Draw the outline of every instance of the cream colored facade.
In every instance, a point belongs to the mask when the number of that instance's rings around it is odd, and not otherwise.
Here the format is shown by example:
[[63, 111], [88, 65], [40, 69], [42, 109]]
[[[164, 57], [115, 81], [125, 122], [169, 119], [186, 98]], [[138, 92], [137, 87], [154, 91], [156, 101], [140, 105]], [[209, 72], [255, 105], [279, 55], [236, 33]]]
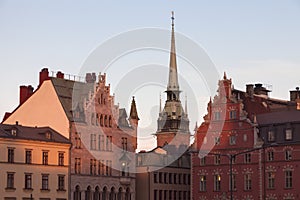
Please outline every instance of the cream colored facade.
[[[68, 169], [69, 152], [70, 144], [50, 142], [37, 141], [12, 138], [6, 138], [0, 137], [0, 189], [1, 199], [8, 200], [17, 200], [30, 199], [31, 195], [34, 200], [64, 200], [68, 199], [68, 184], [69, 180]], [[25, 175], [31, 175], [31, 189], [25, 189]], [[32, 164], [26, 164], [26, 151], [31, 151], [32, 159]], [[8, 150], [13, 148], [14, 154], [12, 163], [8, 162]], [[42, 185], [42, 175], [48, 176], [48, 189], [41, 188], [46, 185], [46, 181]], [[43, 165], [43, 152], [48, 152], [48, 165]], [[63, 166], [58, 166], [59, 153], [63, 153]], [[64, 178], [63, 188], [58, 188], [59, 176]], [[8, 178], [9, 174], [13, 174], [13, 184], [9, 183]]]

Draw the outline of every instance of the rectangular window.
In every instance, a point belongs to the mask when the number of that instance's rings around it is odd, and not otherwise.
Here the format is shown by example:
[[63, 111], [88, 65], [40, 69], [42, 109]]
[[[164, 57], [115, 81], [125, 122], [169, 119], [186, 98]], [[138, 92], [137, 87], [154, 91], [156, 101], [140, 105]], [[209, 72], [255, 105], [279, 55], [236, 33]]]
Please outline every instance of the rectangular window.
[[231, 110], [229, 114], [230, 119], [236, 119], [237, 118], [237, 114], [236, 110]]
[[270, 161], [273, 161], [274, 159], [274, 151], [268, 151], [268, 159], [266, 160]]
[[81, 158], [75, 158], [75, 174], [80, 174], [81, 172]]
[[25, 185], [24, 189], [32, 189], [32, 174], [25, 173]]
[[14, 189], [14, 174], [16, 174], [12, 172], [8, 172], [7, 175], [7, 189]]
[[273, 172], [268, 172], [268, 188], [270, 189], [274, 189], [275, 185], [275, 173]]
[[80, 133], [76, 132], [75, 135], [75, 148], [80, 149], [81, 147], [81, 142]]
[[218, 136], [214, 138], [215, 142], [215, 145], [219, 145], [220, 143], [220, 137]]
[[268, 141], [270, 142], [274, 142], [275, 140], [275, 135], [274, 131], [270, 130], [269, 132], [268, 130]]
[[292, 160], [292, 151], [290, 150], [285, 150], [285, 160], [287, 161]]
[[230, 174], [229, 177], [229, 192], [231, 189], [231, 183], [232, 185], [232, 190], [235, 191], [236, 189], [236, 174], [232, 174], [232, 183], [231, 181]]
[[58, 165], [60, 166], [64, 166], [64, 152], [59, 152], [58, 155]]
[[164, 183], [168, 184], [166, 183], [168, 183], [167, 177], [168, 173], [164, 173]]
[[158, 174], [156, 173], [154, 173], [154, 183], [158, 183]]
[[173, 200], [172, 195], [172, 190], [169, 190], [169, 200]]
[[92, 134], [90, 135], [91, 139], [90, 148], [91, 150], [95, 150], [96, 148], [96, 135], [94, 134]]
[[182, 184], [182, 174], [179, 174], [178, 177], [178, 184]]
[[201, 159], [200, 157], [200, 166], [204, 166], [206, 163], [206, 157], [202, 157]]
[[127, 138], [126, 137], [122, 137], [122, 149], [125, 151], [127, 151]]
[[8, 148], [8, 162], [10, 163], [14, 163], [14, 148]]
[[106, 163], [106, 175], [111, 176], [112, 174], [112, 161], [111, 160], [107, 160]]
[[221, 113], [219, 112], [215, 112], [214, 115], [214, 120], [220, 120], [221, 118]]
[[112, 151], [112, 136], [107, 136], [106, 141], [106, 150], [108, 151]]
[[159, 172], [159, 183], [162, 183], [162, 174], [163, 173]]
[[58, 190], [63, 191], [65, 190], [65, 175], [58, 175]]
[[47, 174], [42, 174], [42, 188], [40, 189], [45, 190], [49, 190], [49, 175]]
[[103, 151], [105, 149], [104, 144], [104, 135], [99, 135], [99, 142], [98, 140], [99, 145], [98, 149], [101, 151]]
[[218, 173], [218, 175], [214, 175], [214, 191], [220, 191], [221, 189], [221, 177]]
[[235, 145], [236, 143], [236, 136], [230, 136], [229, 141], [230, 146], [231, 145]]
[[26, 150], [25, 153], [25, 163], [27, 164], [31, 164], [32, 162], [32, 150]]
[[290, 170], [286, 171], [285, 172], [285, 188], [292, 188], [292, 171]]
[[183, 184], [185, 184], [186, 186], [187, 182], [186, 180], [187, 178], [186, 174], [183, 174]]
[[245, 174], [244, 177], [244, 189], [247, 190], [251, 190], [252, 188], [251, 175], [249, 174]]
[[286, 129], [285, 134], [285, 140], [292, 140], [292, 129]]
[[173, 174], [171, 173], [169, 173], [169, 184], [172, 184], [173, 182]]
[[43, 151], [42, 154], [42, 164], [44, 165], [48, 165], [48, 151]]
[[177, 175], [178, 174], [174, 173], [174, 180], [173, 178], [174, 184], [177, 184]]
[[219, 155], [215, 155], [215, 165], [219, 165], [221, 162], [221, 156]]
[[105, 163], [104, 162], [106, 161], [102, 160], [100, 161], [99, 159], [99, 163], [100, 167], [98, 168], [100, 168], [100, 172], [99, 175], [104, 175], [105, 173]]
[[247, 163], [251, 163], [251, 153], [246, 153], [244, 156], [244, 162]]
[[206, 176], [205, 175], [201, 175], [200, 178], [200, 191], [202, 192], [206, 191]]

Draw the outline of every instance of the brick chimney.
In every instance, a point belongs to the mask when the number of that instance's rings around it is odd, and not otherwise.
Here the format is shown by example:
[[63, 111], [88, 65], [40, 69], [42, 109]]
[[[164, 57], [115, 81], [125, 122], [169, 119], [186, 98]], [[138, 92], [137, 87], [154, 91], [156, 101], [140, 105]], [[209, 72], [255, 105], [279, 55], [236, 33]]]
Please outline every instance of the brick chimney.
[[252, 84], [247, 84], [246, 87], [246, 92], [252, 99], [254, 92], [254, 85]]
[[58, 71], [56, 75], [57, 79], [58, 78], [64, 79], [64, 73], [63, 73], [60, 71]]
[[43, 68], [40, 73], [39, 82], [39, 87], [45, 80], [49, 80], [50, 78], [49, 77], [49, 73], [47, 68]]
[[34, 88], [30, 85], [28, 86], [20, 86], [20, 105], [24, 103], [33, 93]]
[[296, 99], [300, 99], [300, 92], [299, 87], [296, 87], [296, 90], [291, 90], [290, 93], [290, 101], [296, 101]]

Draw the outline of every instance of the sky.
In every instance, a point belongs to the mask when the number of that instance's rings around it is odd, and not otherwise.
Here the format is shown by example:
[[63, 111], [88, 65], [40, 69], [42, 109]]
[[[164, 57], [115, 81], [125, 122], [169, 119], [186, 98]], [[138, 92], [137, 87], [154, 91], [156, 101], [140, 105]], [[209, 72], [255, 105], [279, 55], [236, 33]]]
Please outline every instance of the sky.
[[[300, 0], [254, 0], [248, 1], [228, 0], [224, 1], [216, 0], [205, 1], [201, 0], [182, 1], [176, 0], [161, 0], [143, 1], [137, 0], [123, 1], [119, 0], [103, 1], [76, 1], [54, 0], [50, 1], [0, 0], [0, 65], [2, 70], [0, 74], [1, 86], [1, 94], [0, 115], [17, 107], [19, 100], [19, 85], [33, 85], [36, 89], [38, 82], [38, 73], [44, 67], [48, 67], [50, 71], [62, 71], [68, 74], [79, 75], [87, 58], [102, 44], [118, 35], [137, 29], [150, 28], [156, 28], [169, 31], [171, 10], [175, 12], [175, 25], [176, 35], [183, 35], [199, 45], [211, 60], [220, 77], [225, 70], [228, 77], [232, 79], [235, 88], [245, 90], [245, 85], [249, 83], [260, 83], [271, 85], [272, 91], [270, 96], [274, 98], [288, 99], [290, 90], [300, 85], [299, 77], [300, 57]], [[164, 89], [167, 83], [167, 77], [156, 84], [147, 84], [128, 92], [136, 97], [137, 104], [140, 115], [141, 134], [145, 139], [140, 142], [139, 149], [146, 149], [154, 146], [153, 134], [156, 130], [156, 121], [158, 114], [160, 92], [165, 101]], [[183, 91], [181, 97], [184, 105], [186, 94], [191, 123], [190, 128], [192, 132], [196, 120], [199, 124], [206, 111], [206, 106], [209, 96], [213, 96], [213, 92], [206, 89], [204, 81], [206, 77], [199, 78], [199, 86], [197, 77], [193, 77], [193, 73], [186, 72], [187, 64], [184, 60], [179, 58], [178, 69], [183, 78], [180, 78], [180, 85], [190, 85], [193, 89], [188, 92]], [[123, 77], [126, 85], [126, 75], [133, 65], [146, 66], [154, 63], [167, 68], [169, 57], [167, 52], [149, 51], [141, 51], [126, 55], [114, 62], [107, 74], [107, 82], [111, 83], [112, 93], [117, 91]], [[123, 101], [116, 93], [116, 98], [121, 107], [125, 107], [129, 110], [129, 100]], [[196, 66], [201, 70], [201, 66]]]

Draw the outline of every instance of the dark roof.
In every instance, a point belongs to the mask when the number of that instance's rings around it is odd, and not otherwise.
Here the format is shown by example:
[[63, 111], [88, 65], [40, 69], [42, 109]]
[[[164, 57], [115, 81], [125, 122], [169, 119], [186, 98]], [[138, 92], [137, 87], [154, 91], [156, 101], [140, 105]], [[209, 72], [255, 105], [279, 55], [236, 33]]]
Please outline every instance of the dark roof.
[[[0, 138], [7, 138], [22, 139], [27, 140], [44, 141], [48, 142], [61, 143], [70, 144], [70, 142], [68, 139], [49, 127], [30, 127], [18, 125], [16, 125], [0, 124]], [[13, 135], [11, 131], [15, 130], [16, 135]], [[48, 133], [50, 133], [50, 138], [46, 138]]]
[[290, 110], [288, 111], [284, 111], [268, 113], [257, 115], [257, 121], [259, 125], [275, 124], [286, 123], [291, 122], [289, 123], [296, 122], [300, 122], [300, 110]]
[[52, 82], [59, 99], [67, 116], [70, 121], [73, 121], [73, 117], [72, 110], [74, 110], [78, 107], [82, 109], [84, 99], [87, 97], [90, 91], [93, 91], [94, 84], [92, 83], [86, 83], [75, 81], [64, 79], [51, 77]]

